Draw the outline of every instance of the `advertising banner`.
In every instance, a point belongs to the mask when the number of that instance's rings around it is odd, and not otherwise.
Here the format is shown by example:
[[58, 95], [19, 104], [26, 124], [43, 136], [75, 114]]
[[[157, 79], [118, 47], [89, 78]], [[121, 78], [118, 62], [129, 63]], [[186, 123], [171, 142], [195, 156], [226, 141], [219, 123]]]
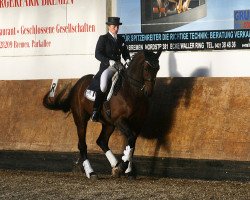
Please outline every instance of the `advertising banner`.
[[126, 41], [129, 50], [135, 53], [138, 51], [145, 50], [156, 51], [162, 46], [164, 50], [160, 58], [160, 62], [161, 68], [158, 74], [161, 77], [191, 77], [203, 76], [216, 77], [243, 77], [250, 76], [250, 61], [248, 58], [250, 51], [250, 37], [249, 20], [250, 0], [244, 0], [231, 1], [225, 0], [131, 0], [127, 1], [123, 0], [117, 0], [117, 15], [121, 17], [123, 23], [120, 32]]
[[0, 80], [44, 79], [77, 78], [89, 73], [94, 73], [98, 70], [99, 65], [94, 56], [95, 46], [99, 35], [106, 33], [106, 0], [14, 0], [5, 0], [0, 2]]
[[250, 49], [250, 30], [226, 30], [220, 31], [197, 31], [175, 32], [156, 33], [140, 34], [128, 34], [122, 35], [127, 43], [129, 51], [137, 51], [145, 49], [146, 50], [151, 50], [155, 51], [161, 47], [163, 47], [163, 50], [174, 51], [197, 50], [219, 50], [228, 49], [226, 50], [233, 49]]
[[[105, 13], [106, 1], [90, 0], [24, 0], [20, 0], [18, 1], [0, 1], [0, 56], [12, 56], [57, 55], [93, 54], [95, 43], [99, 35], [105, 31]], [[102, 20], [100, 20], [100, 16], [103, 16]]]
[[[129, 34], [125, 34], [124, 37], [131, 51], [138, 51], [143, 49], [155, 51], [162, 46], [164, 50], [172, 51], [209, 50], [238, 49], [250, 49], [250, 11], [246, 9], [250, 7], [250, 2], [246, 0], [240, 0], [236, 2], [230, 2], [230, 4], [225, 0], [141, 0], [140, 4], [141, 14], [141, 29], [140, 33]], [[244, 8], [247, 10], [238, 10]]]

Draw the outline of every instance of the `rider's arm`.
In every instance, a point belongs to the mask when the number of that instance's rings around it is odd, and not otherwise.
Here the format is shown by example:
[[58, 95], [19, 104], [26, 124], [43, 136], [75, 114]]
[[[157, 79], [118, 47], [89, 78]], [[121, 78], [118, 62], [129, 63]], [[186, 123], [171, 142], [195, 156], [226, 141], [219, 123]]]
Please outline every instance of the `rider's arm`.
[[95, 52], [95, 58], [106, 65], [109, 65], [109, 58], [106, 57], [105, 48], [105, 38], [104, 36], [100, 36], [97, 42]]

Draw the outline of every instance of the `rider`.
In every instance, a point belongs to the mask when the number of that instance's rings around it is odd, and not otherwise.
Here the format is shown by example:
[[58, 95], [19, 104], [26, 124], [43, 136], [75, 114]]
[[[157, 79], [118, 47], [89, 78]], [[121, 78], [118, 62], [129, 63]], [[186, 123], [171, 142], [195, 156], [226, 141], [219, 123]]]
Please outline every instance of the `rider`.
[[120, 35], [117, 35], [119, 30], [119, 25], [122, 24], [119, 17], [108, 17], [108, 21], [106, 23], [108, 26], [108, 33], [99, 37], [96, 47], [95, 52], [95, 57], [101, 62], [99, 70], [96, 76], [100, 76], [100, 87], [96, 93], [96, 98], [93, 107], [93, 112], [91, 118], [92, 121], [98, 121], [100, 115], [100, 111], [105, 97], [105, 93], [107, 89], [108, 83], [117, 70], [121, 69], [122, 67], [120, 60], [121, 60], [121, 55], [128, 65], [130, 61], [130, 56], [124, 40]]

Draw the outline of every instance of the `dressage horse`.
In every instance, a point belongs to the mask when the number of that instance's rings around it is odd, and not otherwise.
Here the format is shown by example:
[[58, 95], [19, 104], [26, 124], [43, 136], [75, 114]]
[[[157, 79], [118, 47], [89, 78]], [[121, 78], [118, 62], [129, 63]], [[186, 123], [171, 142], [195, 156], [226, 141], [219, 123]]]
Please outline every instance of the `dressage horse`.
[[[146, 51], [139, 52], [134, 55], [130, 64], [124, 71], [122, 83], [119, 90], [116, 95], [113, 95], [109, 101], [104, 103], [110, 108], [110, 113], [108, 116], [104, 105], [101, 112], [102, 116], [100, 120], [102, 124], [102, 130], [96, 142], [103, 151], [109, 161], [112, 168], [112, 176], [119, 176], [125, 173], [129, 175], [133, 174], [132, 165], [132, 159], [137, 137], [141, 129], [147, 113], [149, 105], [148, 97], [152, 95], [157, 73], [160, 67], [159, 64], [159, 57], [163, 49], [159, 49], [157, 53]], [[74, 121], [77, 128], [78, 138], [78, 147], [81, 157], [82, 165], [88, 178], [96, 178], [97, 176], [90, 164], [87, 154], [86, 135], [87, 124], [90, 118], [93, 108], [93, 101], [91, 101], [84, 96], [84, 93], [93, 79], [93, 75], [86, 75], [77, 81], [75, 85], [71, 88], [69, 93], [65, 95], [65, 90], [60, 91], [54, 98], [49, 97], [49, 92], [44, 96], [43, 103], [46, 108], [53, 110], [61, 110], [66, 113], [71, 111], [73, 115]], [[127, 140], [127, 145], [121, 160], [119, 162], [108, 146], [109, 139], [115, 128], [115, 127], [123, 133]]]

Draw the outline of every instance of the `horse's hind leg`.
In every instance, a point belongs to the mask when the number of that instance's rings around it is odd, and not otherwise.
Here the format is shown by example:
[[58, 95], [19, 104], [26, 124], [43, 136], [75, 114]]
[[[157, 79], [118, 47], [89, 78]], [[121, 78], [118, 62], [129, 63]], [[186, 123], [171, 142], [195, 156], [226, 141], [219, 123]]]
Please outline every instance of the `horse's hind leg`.
[[102, 126], [102, 130], [96, 142], [101, 149], [102, 149], [106, 156], [108, 160], [109, 161], [112, 168], [117, 167], [115, 166], [119, 163], [118, 162], [116, 158], [110, 149], [108, 145], [109, 139], [114, 130], [115, 127], [113, 125], [109, 125], [103, 124]]
[[[97, 178], [97, 176], [90, 164], [90, 163], [87, 156], [87, 152], [86, 137], [87, 124], [90, 117], [88, 113], [84, 112], [81, 118], [79, 116], [78, 119], [74, 113], [73, 113], [76, 126], [77, 126], [78, 139], [78, 149], [79, 149], [82, 161], [82, 165], [84, 169], [85, 173], [88, 178]], [[78, 120], [81, 119], [83, 120]]]

